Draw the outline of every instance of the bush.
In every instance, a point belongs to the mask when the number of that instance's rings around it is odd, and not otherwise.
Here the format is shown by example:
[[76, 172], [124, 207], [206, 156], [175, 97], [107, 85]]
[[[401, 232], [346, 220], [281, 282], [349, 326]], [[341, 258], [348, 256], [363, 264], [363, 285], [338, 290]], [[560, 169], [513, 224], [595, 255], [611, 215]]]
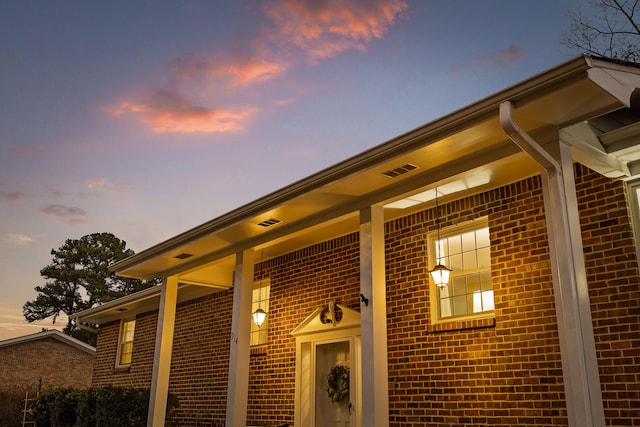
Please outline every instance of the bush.
[[[42, 392], [33, 405], [33, 419], [38, 427], [146, 427], [148, 406], [150, 393], [148, 389], [141, 389], [126, 387], [105, 386], [97, 388], [83, 389], [63, 388], [53, 389]], [[177, 405], [177, 401], [174, 396], [170, 396], [168, 401], [167, 412], [172, 411]]]

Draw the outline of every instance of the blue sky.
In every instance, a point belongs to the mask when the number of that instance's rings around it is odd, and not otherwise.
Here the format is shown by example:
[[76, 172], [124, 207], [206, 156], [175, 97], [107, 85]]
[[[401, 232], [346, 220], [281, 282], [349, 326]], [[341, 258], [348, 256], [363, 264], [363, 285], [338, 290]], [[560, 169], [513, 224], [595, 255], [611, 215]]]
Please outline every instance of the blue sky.
[[38, 331], [50, 323], [26, 324], [20, 307], [35, 296], [34, 286], [45, 284], [38, 271], [51, 261], [50, 250], [61, 246], [65, 240], [96, 232], [112, 232], [137, 252], [351, 156], [563, 62], [572, 56], [560, 43], [561, 31], [569, 28], [567, 11], [587, 2], [576, 0], [436, 0], [376, 0], [164, 1], [34, 1], [0, 2], [0, 170], [0, 340]]

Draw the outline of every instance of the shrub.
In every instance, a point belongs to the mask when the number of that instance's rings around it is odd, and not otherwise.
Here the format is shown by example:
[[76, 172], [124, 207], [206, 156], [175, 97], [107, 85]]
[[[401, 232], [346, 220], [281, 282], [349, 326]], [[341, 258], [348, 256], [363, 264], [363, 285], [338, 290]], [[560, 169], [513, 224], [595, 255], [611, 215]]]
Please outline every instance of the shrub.
[[[105, 386], [97, 388], [83, 389], [63, 388], [53, 389], [42, 392], [33, 405], [33, 419], [38, 427], [142, 427], [146, 426], [148, 406], [150, 393], [148, 389], [141, 389], [126, 387]], [[174, 396], [169, 396], [167, 408], [168, 413], [177, 406], [177, 401]]]

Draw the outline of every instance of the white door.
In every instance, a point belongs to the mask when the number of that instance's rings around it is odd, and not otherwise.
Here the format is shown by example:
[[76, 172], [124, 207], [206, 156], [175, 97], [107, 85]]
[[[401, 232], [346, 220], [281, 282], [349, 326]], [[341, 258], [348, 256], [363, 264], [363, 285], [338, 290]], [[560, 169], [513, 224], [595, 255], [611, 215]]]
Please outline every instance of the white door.
[[[346, 380], [344, 373], [351, 370], [351, 361], [350, 340], [336, 342], [316, 344], [315, 349], [315, 362], [316, 367], [315, 378], [315, 427], [348, 427], [352, 426], [353, 407], [350, 399], [353, 395], [350, 381], [353, 376], [349, 374]], [[330, 382], [330, 374], [334, 374]]]

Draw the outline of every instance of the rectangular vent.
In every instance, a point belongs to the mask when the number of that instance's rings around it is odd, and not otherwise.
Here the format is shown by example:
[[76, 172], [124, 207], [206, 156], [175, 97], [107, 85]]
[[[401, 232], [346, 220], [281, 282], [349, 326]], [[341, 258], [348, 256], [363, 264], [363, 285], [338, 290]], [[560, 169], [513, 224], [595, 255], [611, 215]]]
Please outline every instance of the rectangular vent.
[[416, 169], [418, 168], [417, 166], [409, 163], [408, 163], [396, 168], [382, 173], [384, 175], [390, 178], [394, 178], [398, 176], [406, 173]]
[[175, 256], [174, 258], [179, 259], [185, 259], [193, 256], [193, 254], [186, 253], [182, 253], [180, 254]]
[[279, 223], [282, 221], [275, 219], [271, 218], [271, 219], [266, 220], [259, 223], [258, 224], [259, 226], [268, 227]]

